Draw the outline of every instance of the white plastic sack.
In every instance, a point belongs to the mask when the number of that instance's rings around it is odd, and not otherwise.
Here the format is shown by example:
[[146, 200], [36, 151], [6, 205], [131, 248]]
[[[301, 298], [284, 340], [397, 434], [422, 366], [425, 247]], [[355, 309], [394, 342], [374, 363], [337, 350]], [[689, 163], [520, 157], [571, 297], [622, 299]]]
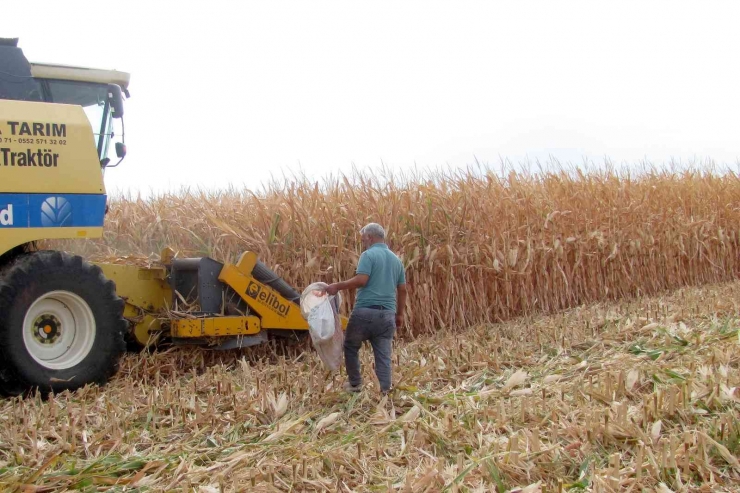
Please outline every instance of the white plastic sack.
[[344, 336], [338, 311], [341, 301], [340, 295], [329, 296], [324, 290], [328, 285], [321, 282], [310, 284], [302, 293], [300, 302], [301, 312], [304, 318], [308, 321], [310, 334], [313, 345], [328, 370], [335, 371], [339, 369], [343, 360], [343, 350]]

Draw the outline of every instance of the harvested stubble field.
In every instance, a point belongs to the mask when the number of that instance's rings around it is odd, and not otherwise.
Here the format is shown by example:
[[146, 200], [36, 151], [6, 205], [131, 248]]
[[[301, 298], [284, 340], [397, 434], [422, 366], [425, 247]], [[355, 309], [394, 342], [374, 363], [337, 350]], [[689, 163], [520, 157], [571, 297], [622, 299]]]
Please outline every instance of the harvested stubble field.
[[[125, 357], [120, 374], [105, 388], [88, 388], [50, 398], [0, 401], [0, 486], [19, 489], [31, 484], [57, 491], [67, 488], [202, 491], [324, 491], [480, 491], [584, 489], [594, 491], [732, 490], [740, 479], [740, 439], [738, 349], [740, 274], [740, 180], [731, 174], [651, 172], [635, 179], [608, 172], [584, 175], [573, 172], [541, 176], [462, 173], [425, 179], [378, 179], [362, 174], [318, 185], [301, 180], [274, 185], [264, 192], [181, 193], [148, 199], [120, 198], [112, 201], [104, 240], [54, 245], [95, 259], [156, 257], [154, 253], [169, 245], [183, 256], [207, 255], [229, 261], [245, 250], [252, 250], [297, 289], [319, 280], [329, 282], [351, 276], [360, 251], [358, 228], [372, 220], [388, 229], [390, 245], [405, 261], [410, 292], [406, 324], [395, 349], [397, 393], [382, 401], [373, 387], [354, 397], [340, 392], [342, 377], [325, 375], [316, 354], [305, 346], [276, 345], [237, 352], [210, 352], [186, 348]], [[366, 381], [373, 382], [370, 354], [363, 354]]]
[[[689, 288], [665, 297], [577, 308], [552, 316], [537, 316], [398, 342], [395, 349], [397, 390], [391, 399], [381, 399], [374, 387], [352, 397], [340, 390], [342, 378], [325, 376], [316, 353], [297, 347], [274, 346], [239, 353], [178, 350], [126, 356], [120, 374], [105, 388], [90, 387], [48, 399], [5, 400], [0, 403], [0, 487], [9, 490], [35, 484], [37, 492], [70, 489], [126, 491], [507, 491], [521, 486], [526, 491], [558, 491], [582, 488], [591, 491], [737, 491], [740, 480], [739, 310], [740, 282], [704, 288]], [[364, 351], [365, 380], [372, 381], [370, 351]]]

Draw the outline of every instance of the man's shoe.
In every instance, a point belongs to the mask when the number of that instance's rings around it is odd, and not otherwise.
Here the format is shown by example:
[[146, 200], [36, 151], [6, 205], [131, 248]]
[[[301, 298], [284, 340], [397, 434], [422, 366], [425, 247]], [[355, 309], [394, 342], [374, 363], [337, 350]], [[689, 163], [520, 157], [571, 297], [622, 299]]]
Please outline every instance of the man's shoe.
[[362, 390], [362, 386], [361, 384], [356, 386], [351, 385], [349, 381], [346, 381], [343, 386], [343, 390], [347, 392], [353, 393], [357, 393], [361, 391]]

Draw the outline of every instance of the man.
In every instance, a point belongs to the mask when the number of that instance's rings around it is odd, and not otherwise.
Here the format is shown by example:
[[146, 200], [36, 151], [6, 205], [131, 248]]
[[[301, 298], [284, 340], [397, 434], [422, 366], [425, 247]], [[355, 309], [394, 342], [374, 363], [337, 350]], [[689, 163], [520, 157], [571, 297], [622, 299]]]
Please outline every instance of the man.
[[396, 328], [402, 325], [407, 293], [404, 268], [399, 258], [385, 245], [385, 231], [378, 223], [369, 223], [360, 232], [364, 251], [360, 257], [355, 276], [349, 280], [329, 285], [326, 290], [328, 294], [333, 295], [342, 290], [358, 289], [355, 305], [347, 325], [344, 346], [345, 360], [348, 379], [344, 386], [345, 391], [360, 392], [362, 385], [359, 351], [363, 341], [369, 340], [372, 346], [375, 360], [375, 369], [382, 393], [389, 393], [392, 383], [391, 356], [392, 341]]

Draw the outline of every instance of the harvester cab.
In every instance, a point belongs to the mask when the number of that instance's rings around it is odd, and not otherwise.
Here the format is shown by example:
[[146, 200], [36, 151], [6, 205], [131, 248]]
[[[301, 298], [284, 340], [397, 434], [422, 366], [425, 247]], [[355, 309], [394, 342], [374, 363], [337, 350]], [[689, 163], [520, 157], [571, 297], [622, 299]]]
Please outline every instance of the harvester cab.
[[[17, 44], [18, 39], [0, 39], [0, 65], [5, 69], [0, 76], [0, 99], [30, 102], [41, 102], [80, 106], [89, 121], [98, 158], [103, 169], [110, 163], [109, 148], [114, 135], [113, 120], [121, 120], [121, 142], [114, 143], [117, 157], [122, 160], [126, 151], [123, 129], [124, 101], [122, 96], [131, 97], [128, 88], [130, 76], [124, 72], [28, 62]], [[50, 122], [35, 122], [19, 121], [9, 123], [11, 127], [10, 136], [26, 137], [28, 141], [38, 141], [39, 145], [56, 146], [59, 140], [64, 140], [63, 125]], [[52, 145], [51, 140], [58, 141]]]
[[208, 258], [180, 259], [167, 250], [155, 266], [99, 264], [59, 251], [37, 249], [37, 241], [102, 237], [107, 199], [103, 177], [105, 169], [117, 166], [127, 153], [123, 139], [115, 144], [118, 162], [112, 166], [108, 157], [115, 121], [120, 120], [123, 131], [123, 95], [128, 96], [129, 74], [118, 71], [29, 63], [14, 39], [0, 39], [0, 393], [15, 395], [37, 389], [45, 393], [77, 388], [90, 383], [105, 384], [116, 372], [126, 346], [143, 346], [165, 339], [177, 344], [203, 345], [223, 349], [243, 347], [263, 342], [271, 335], [294, 336], [307, 333], [308, 325], [299, 312], [298, 293], [248, 251], [234, 264], [224, 264]]

